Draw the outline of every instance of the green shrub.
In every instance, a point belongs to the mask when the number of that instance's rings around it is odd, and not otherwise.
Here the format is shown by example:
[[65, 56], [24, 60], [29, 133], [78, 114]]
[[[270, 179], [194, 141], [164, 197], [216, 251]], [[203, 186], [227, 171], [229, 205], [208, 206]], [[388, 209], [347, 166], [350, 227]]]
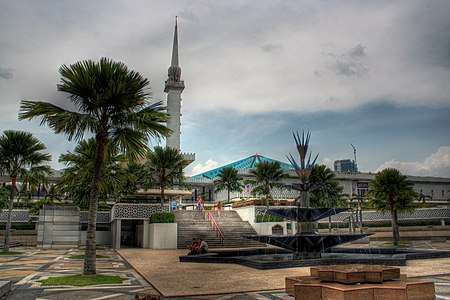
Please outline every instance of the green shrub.
[[280, 217], [270, 215], [266, 214], [259, 214], [261, 215], [256, 215], [256, 222], [280, 222], [284, 221], [284, 219]]
[[49, 199], [43, 199], [32, 203], [30, 208], [29, 211], [32, 214], [39, 214], [39, 210], [41, 210], [42, 209], [44, 205], [49, 205], [53, 204], [53, 200]]
[[150, 216], [150, 223], [174, 223], [175, 219], [175, 215], [174, 214], [169, 212], [164, 212], [166, 213], [155, 213]]

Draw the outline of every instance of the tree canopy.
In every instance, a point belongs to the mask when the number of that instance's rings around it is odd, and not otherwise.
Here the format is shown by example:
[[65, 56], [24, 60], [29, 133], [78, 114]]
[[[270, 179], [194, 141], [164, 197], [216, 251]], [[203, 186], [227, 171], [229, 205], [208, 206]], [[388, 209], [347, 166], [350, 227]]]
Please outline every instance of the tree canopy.
[[398, 211], [413, 210], [413, 201], [418, 195], [413, 189], [414, 184], [396, 169], [387, 168], [377, 173], [374, 179], [370, 184], [369, 190], [367, 194], [370, 204], [378, 210], [381, 211], [390, 211], [393, 234], [393, 241], [396, 246], [399, 240], [398, 217]]
[[256, 195], [257, 194], [261, 194], [265, 196], [266, 200], [266, 205], [268, 208], [272, 189], [277, 187], [282, 189], [283, 185], [282, 180], [288, 176], [282, 169], [281, 164], [277, 161], [270, 162], [262, 161], [255, 165], [255, 168], [250, 170], [249, 173], [253, 175], [254, 179], [246, 181], [253, 186], [252, 193]]
[[218, 175], [218, 178], [214, 181], [216, 193], [225, 190], [227, 191], [227, 198], [230, 202], [230, 192], [242, 192], [244, 186], [243, 182], [243, 178], [238, 175], [238, 169], [231, 167], [226, 167], [221, 169]]
[[14, 195], [17, 188], [16, 184], [19, 177], [23, 179], [30, 178], [31, 174], [38, 174], [43, 177], [51, 173], [51, 168], [46, 164], [51, 160], [51, 155], [41, 152], [46, 149], [45, 145], [42, 143], [29, 132], [10, 130], [5, 130], [0, 138], [0, 174], [10, 176], [12, 185], [10, 189], [8, 216], [5, 232], [3, 251], [9, 251], [11, 224], [11, 219]]

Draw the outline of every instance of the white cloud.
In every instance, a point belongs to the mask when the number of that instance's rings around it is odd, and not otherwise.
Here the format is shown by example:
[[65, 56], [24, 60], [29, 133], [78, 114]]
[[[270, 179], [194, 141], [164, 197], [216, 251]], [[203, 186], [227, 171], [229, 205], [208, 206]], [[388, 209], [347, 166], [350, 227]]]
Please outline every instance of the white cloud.
[[407, 162], [397, 161], [393, 160], [387, 161], [379, 167], [376, 171], [380, 171], [386, 168], [393, 168], [397, 169], [406, 175], [431, 176], [437, 176], [450, 177], [450, 146], [441, 146], [437, 151], [429, 156], [422, 162]]
[[217, 167], [218, 165], [219, 164], [215, 161], [211, 159], [208, 159], [205, 163], [205, 165], [203, 165], [200, 163], [199, 163], [192, 168], [192, 170], [193, 174], [197, 174], [205, 172], [213, 169]]
[[322, 160], [322, 164], [326, 165], [326, 166], [332, 170], [334, 170], [334, 163], [333, 159], [332, 159], [328, 157], [324, 157]]

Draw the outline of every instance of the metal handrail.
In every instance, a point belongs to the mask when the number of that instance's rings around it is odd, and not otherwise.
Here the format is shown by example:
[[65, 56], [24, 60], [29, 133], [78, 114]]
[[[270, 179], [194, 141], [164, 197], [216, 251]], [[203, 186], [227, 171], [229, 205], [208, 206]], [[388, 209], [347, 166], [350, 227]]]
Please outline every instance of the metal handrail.
[[[224, 236], [214, 218], [212, 214], [208, 210], [208, 218], [210, 222], [210, 223], [214, 228], [215, 230], [219, 235], [221, 239], [222, 246], [223, 246]], [[206, 211], [202, 203], [200, 202], [199, 201], [200, 208], [201, 206], [201, 211], [205, 219]]]

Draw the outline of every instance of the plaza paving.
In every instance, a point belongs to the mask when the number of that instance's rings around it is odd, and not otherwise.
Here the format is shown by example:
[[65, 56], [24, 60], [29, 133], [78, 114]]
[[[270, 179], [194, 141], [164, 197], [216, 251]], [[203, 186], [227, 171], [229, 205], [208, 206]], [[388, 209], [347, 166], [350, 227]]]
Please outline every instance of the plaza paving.
[[[122, 249], [116, 251], [109, 249], [99, 249], [98, 254], [109, 257], [97, 260], [98, 273], [119, 275], [126, 279], [123, 284], [85, 287], [42, 287], [38, 281], [47, 277], [82, 273], [83, 260], [68, 259], [74, 255], [83, 254], [83, 249], [61, 250], [46, 250], [35, 248], [12, 248], [24, 254], [0, 256], [0, 280], [11, 280], [13, 284], [12, 292], [1, 299], [18, 299], [75, 299], [93, 299], [97, 300], [108, 299], [120, 300], [125, 299], [133, 299], [136, 293], [141, 295], [150, 294], [161, 295], [161, 299], [250, 299], [287, 299], [293, 299], [284, 293], [284, 277], [307, 274], [310, 268], [293, 268], [273, 270], [258, 270], [235, 264], [214, 264], [180, 263], [177, 257], [186, 254], [185, 250]], [[401, 272], [412, 277], [419, 277], [434, 281], [436, 285], [437, 299], [450, 299], [450, 258], [407, 261], [407, 266], [401, 268]], [[424, 240], [413, 244], [414, 247], [427, 248], [450, 249], [450, 243], [432, 244]]]

